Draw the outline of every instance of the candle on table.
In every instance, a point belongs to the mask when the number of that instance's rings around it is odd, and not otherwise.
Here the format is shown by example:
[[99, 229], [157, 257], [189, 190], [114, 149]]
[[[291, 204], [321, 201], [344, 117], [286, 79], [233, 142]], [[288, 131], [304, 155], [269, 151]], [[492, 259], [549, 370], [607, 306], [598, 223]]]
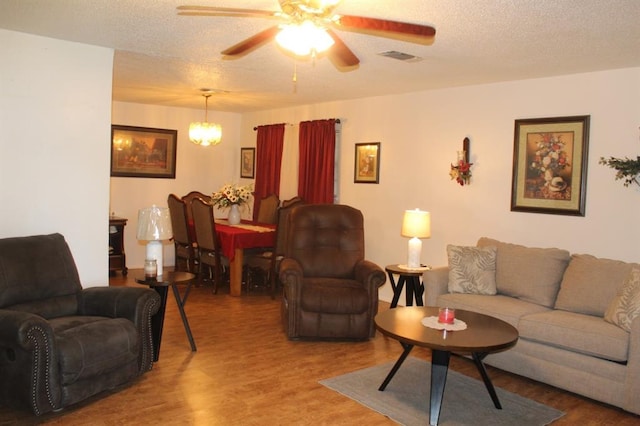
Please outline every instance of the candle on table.
[[451, 308], [439, 308], [438, 322], [448, 324], [453, 324], [455, 319], [455, 310]]

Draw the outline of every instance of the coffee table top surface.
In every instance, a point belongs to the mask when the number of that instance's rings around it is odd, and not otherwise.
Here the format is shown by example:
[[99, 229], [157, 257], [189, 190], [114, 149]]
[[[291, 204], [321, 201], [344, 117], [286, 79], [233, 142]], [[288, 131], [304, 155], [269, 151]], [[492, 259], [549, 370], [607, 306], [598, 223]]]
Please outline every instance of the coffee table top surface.
[[519, 336], [517, 329], [504, 321], [487, 315], [464, 310], [456, 309], [456, 318], [464, 321], [467, 325], [466, 330], [456, 331], [447, 331], [434, 329], [422, 325], [421, 321], [424, 317], [433, 316], [438, 316], [438, 307], [398, 307], [379, 313], [375, 318], [375, 324], [378, 330], [385, 335], [396, 339], [400, 342], [442, 351], [479, 353], [486, 352], [493, 352], [509, 348], [515, 345]]

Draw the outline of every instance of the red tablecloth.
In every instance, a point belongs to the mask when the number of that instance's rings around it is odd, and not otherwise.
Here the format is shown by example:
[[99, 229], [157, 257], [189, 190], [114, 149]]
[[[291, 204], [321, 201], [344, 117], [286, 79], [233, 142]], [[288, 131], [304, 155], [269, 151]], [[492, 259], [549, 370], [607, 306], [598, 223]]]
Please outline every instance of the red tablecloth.
[[264, 247], [273, 247], [275, 244], [275, 225], [259, 224], [243, 221], [242, 224], [254, 224], [263, 227], [271, 228], [272, 232], [260, 232], [253, 230], [245, 229], [240, 227], [216, 223], [216, 229], [220, 242], [223, 254], [232, 262], [237, 248], [243, 248], [241, 249]]

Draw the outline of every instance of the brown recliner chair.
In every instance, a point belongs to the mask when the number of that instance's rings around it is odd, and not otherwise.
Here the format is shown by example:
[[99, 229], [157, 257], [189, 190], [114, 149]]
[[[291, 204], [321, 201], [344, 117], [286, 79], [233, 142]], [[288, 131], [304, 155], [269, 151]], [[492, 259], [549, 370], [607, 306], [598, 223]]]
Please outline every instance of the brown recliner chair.
[[350, 206], [324, 204], [320, 205], [301, 205], [292, 210], [289, 216], [287, 241], [285, 245], [285, 254], [280, 266], [280, 278], [284, 286], [282, 308], [283, 325], [289, 339], [304, 338], [366, 340], [375, 335], [374, 317], [378, 308], [378, 289], [386, 280], [383, 270], [372, 262], [365, 260], [363, 216], [360, 211]]
[[156, 292], [148, 288], [116, 287], [95, 287], [83, 289], [71, 252], [63, 236], [59, 234], [0, 239], [0, 403], [12, 407], [29, 409], [38, 415], [63, 408], [106, 390], [115, 388], [151, 369], [153, 357], [151, 318], [158, 310], [161, 300]]

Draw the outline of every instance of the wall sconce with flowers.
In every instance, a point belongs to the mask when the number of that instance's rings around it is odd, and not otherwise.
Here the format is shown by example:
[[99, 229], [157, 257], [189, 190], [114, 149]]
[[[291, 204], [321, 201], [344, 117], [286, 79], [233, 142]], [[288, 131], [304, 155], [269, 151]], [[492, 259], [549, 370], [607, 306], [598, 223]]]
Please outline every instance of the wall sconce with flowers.
[[462, 151], [457, 151], [457, 160], [455, 164], [451, 164], [451, 166], [449, 174], [452, 180], [455, 180], [458, 184], [462, 186], [470, 184], [471, 172], [470, 167], [474, 164], [469, 162], [469, 148], [470, 142], [469, 138], [465, 137], [463, 141], [463, 147]]

